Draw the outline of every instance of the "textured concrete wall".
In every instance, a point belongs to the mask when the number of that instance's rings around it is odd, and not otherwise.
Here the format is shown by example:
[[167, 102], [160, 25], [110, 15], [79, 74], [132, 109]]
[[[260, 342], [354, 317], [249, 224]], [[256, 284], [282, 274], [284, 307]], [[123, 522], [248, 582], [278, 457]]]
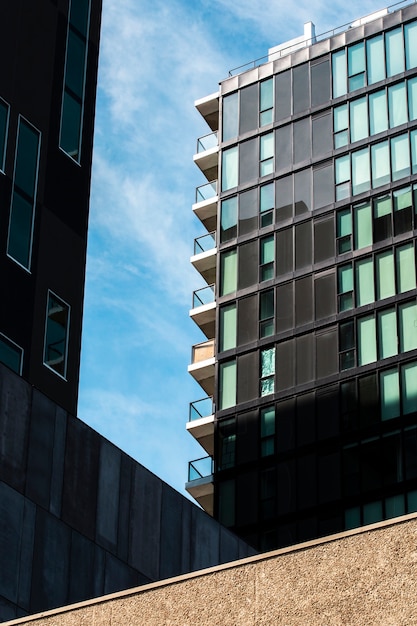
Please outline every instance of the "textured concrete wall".
[[409, 626], [417, 622], [417, 516], [413, 514], [391, 524], [384, 522], [371, 527], [366, 531], [352, 531], [344, 536], [310, 543], [298, 548], [281, 550], [267, 555], [253, 557], [228, 566], [221, 566], [196, 575], [188, 575], [165, 584], [159, 583], [129, 593], [125, 592], [71, 609], [8, 623], [38, 626], [179, 626], [209, 625], [240, 626], [280, 625], [285, 626]]

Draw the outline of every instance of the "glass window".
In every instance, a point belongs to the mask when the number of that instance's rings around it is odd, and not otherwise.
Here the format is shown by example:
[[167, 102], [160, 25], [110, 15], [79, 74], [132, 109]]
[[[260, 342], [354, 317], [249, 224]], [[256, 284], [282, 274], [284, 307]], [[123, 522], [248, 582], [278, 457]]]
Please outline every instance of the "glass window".
[[406, 70], [411, 69], [417, 67], [417, 49], [415, 43], [417, 39], [417, 21], [404, 25], [405, 52], [406, 60]]
[[365, 53], [364, 42], [359, 43], [348, 47], [348, 77], [349, 91], [355, 90], [365, 85]]
[[395, 181], [410, 174], [410, 164], [409, 143], [408, 134], [404, 134], [391, 139], [391, 153], [392, 175], [392, 180]]
[[239, 120], [238, 109], [239, 103], [238, 96], [238, 92], [234, 93], [224, 97], [222, 103], [222, 125], [223, 123], [222, 137], [223, 141], [227, 141], [238, 136], [238, 124]]
[[272, 288], [271, 290], [265, 291], [260, 294], [260, 327], [259, 334], [260, 338], [268, 337], [274, 334], [274, 291]]
[[408, 122], [407, 107], [406, 83], [404, 82], [388, 87], [389, 118], [390, 128], [392, 128]]
[[368, 147], [352, 153], [352, 194], [354, 195], [362, 193], [370, 188], [370, 174], [369, 151]]
[[388, 141], [385, 141], [371, 146], [372, 177], [372, 187], [375, 188], [390, 182], [390, 159]]
[[275, 347], [261, 350], [261, 370], [260, 393], [261, 396], [265, 396], [274, 393], [275, 385], [274, 386], [275, 370]]
[[274, 196], [274, 183], [270, 183], [260, 187], [260, 204], [259, 208], [260, 212], [260, 227], [268, 226], [272, 224], [274, 220], [274, 213], [273, 215], [275, 201]]
[[385, 37], [387, 70], [387, 78], [404, 71], [404, 50], [403, 35], [401, 27], [400, 27], [386, 33]]
[[411, 158], [412, 174], [413, 174], [417, 173], [417, 131], [412, 131], [410, 134], [411, 154]]
[[21, 374], [23, 357], [23, 350], [16, 344], [9, 339], [4, 335], [0, 332], [0, 362], [2, 363], [18, 374]]
[[349, 142], [349, 133], [348, 129], [349, 125], [348, 120], [348, 112], [347, 103], [342, 105], [334, 108], [333, 111], [334, 139], [334, 145], [335, 149], [339, 148], [348, 144]]
[[353, 296], [353, 272], [352, 263], [338, 267], [338, 291], [339, 311], [341, 312], [350, 309], [354, 307]]
[[358, 365], [362, 366], [376, 361], [377, 360], [376, 339], [376, 334], [375, 319], [372, 315], [367, 317], [359, 318], [357, 324], [358, 346]]
[[372, 219], [371, 204], [362, 204], [354, 207], [354, 249], [361, 249], [372, 244]]
[[347, 79], [346, 56], [346, 52], [343, 48], [343, 50], [337, 52], [332, 55], [332, 65], [333, 87], [333, 99], [343, 95], [347, 93]]
[[356, 294], [357, 306], [362, 306], [375, 301], [374, 292], [374, 284], [373, 261], [372, 257], [368, 257], [368, 258], [357, 261], [355, 265], [355, 270]]
[[264, 126], [273, 122], [273, 78], [260, 82], [260, 126]]
[[387, 420], [399, 416], [400, 412], [400, 392], [398, 371], [395, 369], [380, 372], [380, 384], [381, 406], [381, 420]]
[[346, 198], [350, 195], [350, 155], [345, 155], [345, 156], [335, 159], [335, 171], [336, 193], [336, 201]]
[[221, 202], [221, 229], [221, 242], [227, 241], [237, 236], [237, 227], [238, 205], [238, 199], [236, 195]]
[[237, 329], [237, 311], [236, 302], [231, 304], [227, 305], [220, 308], [220, 342], [219, 350], [223, 351], [234, 348], [236, 347]]
[[412, 362], [401, 367], [402, 387], [402, 393], [403, 413], [408, 414], [417, 411], [417, 362]]
[[276, 407], [272, 406], [261, 409], [260, 418], [261, 416], [261, 456], [263, 457], [272, 455], [275, 451], [275, 408]]
[[388, 114], [386, 93], [384, 89], [373, 94], [369, 94], [369, 110], [370, 130], [370, 134], [372, 135], [388, 130]]
[[415, 301], [411, 301], [403, 304], [399, 306], [399, 325], [400, 331], [399, 335], [400, 347], [400, 352], [406, 352], [417, 348], [417, 305]]
[[223, 470], [235, 466], [236, 438], [236, 422], [235, 418], [225, 420], [221, 420], [218, 425], [219, 443], [218, 470]]
[[350, 208], [338, 211], [336, 225], [337, 223], [337, 250], [338, 254], [342, 254], [351, 250], [352, 248], [352, 219], [351, 212]]
[[70, 312], [70, 307], [51, 292], [48, 293], [47, 313], [45, 333], [44, 352], [44, 364], [51, 368], [62, 377], [66, 378], [68, 341], [68, 336]]
[[274, 236], [273, 235], [261, 239], [260, 246], [260, 265], [261, 263], [260, 271], [260, 281], [264, 281], [272, 279], [274, 276], [274, 267], [275, 251]]
[[238, 186], [238, 145], [223, 151], [222, 156], [222, 191], [225, 191], [234, 187]]
[[390, 297], [395, 295], [395, 280], [394, 257], [393, 250], [388, 250], [376, 256], [377, 295], [378, 300]]
[[398, 353], [397, 336], [397, 326], [396, 313], [394, 308], [381, 311], [378, 315], [378, 332], [379, 354], [381, 359], [396, 355]]
[[350, 102], [350, 130], [351, 142], [358, 141], [368, 136], [368, 114], [366, 97]]
[[237, 287], [237, 252], [235, 248], [234, 250], [228, 251], [221, 254], [221, 274], [220, 279], [221, 283], [220, 294], [222, 296], [236, 291]]
[[81, 34], [85, 35], [87, 34], [89, 14], [89, 10], [90, 0], [71, 0], [70, 21], [71, 25], [78, 30]]
[[382, 34], [375, 37], [368, 39], [366, 43], [367, 47], [367, 77], [369, 85], [385, 79], [385, 57], [383, 36]]
[[40, 133], [20, 117], [19, 122], [14, 176], [10, 214], [8, 243], [7, 254], [27, 269], [30, 268], [34, 215], [39, 157]]
[[387, 193], [387, 195], [379, 197], [374, 200], [374, 242], [382, 241], [392, 235], [392, 221], [391, 217], [392, 211], [392, 206], [391, 195]]
[[9, 115], [9, 107], [4, 101], [0, 99], [0, 170], [4, 171], [5, 160], [6, 146], [8, 125]]
[[355, 349], [354, 326], [353, 320], [347, 321], [349, 322], [341, 323], [339, 329], [339, 357], [340, 367], [341, 371], [355, 367]]
[[228, 408], [236, 404], [236, 389], [237, 375], [236, 360], [232, 360], [224, 363], [220, 363], [219, 368], [219, 408], [220, 410]]
[[409, 186], [393, 192], [394, 218], [394, 235], [396, 235], [412, 230], [412, 224], [413, 220], [412, 211], [412, 201], [411, 186]]
[[417, 119], [417, 76], [415, 78], [408, 80], [408, 101], [409, 113], [408, 111], [410, 121]]
[[267, 134], [260, 137], [260, 176], [264, 176], [273, 173], [274, 169], [274, 164], [273, 160], [274, 152], [274, 133], [271, 132]]
[[397, 290], [399, 294], [416, 288], [416, 278], [415, 259], [414, 244], [410, 243], [396, 249], [397, 282]]

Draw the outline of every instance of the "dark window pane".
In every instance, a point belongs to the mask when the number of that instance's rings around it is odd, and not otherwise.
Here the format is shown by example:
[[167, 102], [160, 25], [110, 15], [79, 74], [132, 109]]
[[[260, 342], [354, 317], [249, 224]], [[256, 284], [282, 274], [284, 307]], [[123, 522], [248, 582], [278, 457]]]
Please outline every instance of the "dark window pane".
[[288, 228], [283, 230], [278, 231], [276, 236], [277, 246], [276, 254], [277, 264], [277, 275], [280, 276], [293, 271], [293, 251], [292, 228]]
[[300, 215], [311, 210], [311, 169], [307, 169], [294, 174], [295, 215]]
[[312, 284], [313, 286], [312, 276], [308, 276], [295, 281], [295, 305], [296, 327], [313, 321], [313, 299]]
[[257, 296], [253, 295], [239, 300], [238, 313], [238, 333], [237, 337], [238, 345], [243, 345], [258, 339], [257, 317], [258, 313], [258, 307]]
[[292, 175], [281, 178], [276, 181], [276, 210], [277, 208], [276, 218], [277, 224], [292, 217], [293, 213], [293, 182]]
[[310, 145], [311, 138], [310, 125], [310, 120], [308, 117], [293, 124], [293, 140], [294, 152], [293, 154], [294, 164], [296, 164], [304, 161], [310, 159], [311, 146]]
[[275, 78], [275, 120], [278, 121], [290, 116], [292, 111], [291, 110], [291, 71], [287, 69], [287, 71], [277, 74]]
[[286, 283], [277, 287], [276, 296], [277, 306], [276, 321], [277, 333], [286, 330], [293, 328], [294, 323], [293, 317], [294, 315], [293, 296], [294, 282]]
[[259, 108], [258, 87], [258, 83], [253, 84], [240, 90], [240, 127], [239, 134], [251, 131], [258, 128], [258, 114]]
[[61, 130], [60, 145], [63, 150], [77, 161], [79, 158], [80, 135], [81, 129], [81, 103], [73, 98], [69, 93], [65, 91], [64, 96], [62, 114]]
[[333, 166], [331, 163], [321, 167], [313, 169], [313, 200], [315, 209], [326, 206], [334, 202]]
[[315, 400], [315, 392], [301, 395], [297, 396], [297, 445], [300, 446], [309, 444], [314, 442], [316, 438]]
[[347, 431], [357, 428], [358, 419], [357, 418], [357, 397], [355, 380], [351, 380], [341, 384], [340, 391], [340, 407], [343, 429]]
[[296, 364], [297, 376], [296, 380], [297, 384], [302, 384], [310, 381], [314, 379], [314, 359], [313, 334], [308, 334], [296, 339]]
[[258, 242], [255, 240], [240, 246], [238, 258], [239, 263], [238, 276], [238, 289], [242, 289], [250, 286], [258, 282]]
[[9, 229], [8, 250], [8, 254], [25, 268], [29, 268], [30, 264], [30, 260], [32, 239], [33, 211], [33, 203], [28, 201], [24, 198], [16, 191], [13, 192], [12, 200]]
[[277, 382], [276, 386], [277, 390], [288, 389], [294, 386], [295, 383], [294, 378], [294, 340], [291, 340], [278, 343], [276, 347], [277, 378]]
[[258, 358], [258, 352], [255, 351], [238, 357], [237, 403], [240, 403], [252, 400], [259, 396], [259, 385], [257, 377], [253, 373], [259, 371]]
[[9, 111], [9, 107], [4, 102], [0, 100], [0, 170], [4, 170], [4, 164], [6, 143], [7, 131]]
[[255, 138], [248, 141], [241, 143], [239, 149], [239, 184], [245, 183], [257, 178], [258, 176], [258, 165], [259, 161], [258, 144], [258, 138]]
[[379, 418], [378, 405], [378, 394], [376, 378], [375, 374], [366, 376], [359, 379], [359, 401], [360, 421], [362, 425], [368, 425], [377, 422]]
[[311, 238], [312, 222], [308, 221], [297, 225], [295, 228], [295, 245], [296, 261], [295, 265], [297, 270], [312, 265], [312, 243]]
[[[316, 364], [317, 370], [316, 374], [317, 378], [322, 378], [338, 372], [338, 357], [337, 334], [337, 328], [335, 327], [316, 334]], [[329, 430], [329, 434], [334, 431]]]
[[307, 63], [305, 63], [293, 69], [293, 107], [294, 113], [299, 113], [308, 109], [310, 105], [309, 73], [309, 67]]
[[315, 287], [315, 319], [318, 320], [328, 317], [336, 313], [336, 284], [334, 271], [321, 276], [319, 274], [314, 281]]
[[89, 14], [90, 0], [71, 0], [70, 17], [71, 26], [77, 28], [85, 37], [87, 34], [88, 22]]
[[312, 141], [313, 157], [323, 156], [332, 151], [332, 117], [330, 112], [313, 118], [312, 123]]
[[35, 195], [35, 188], [37, 176], [38, 155], [40, 138], [38, 132], [23, 120], [20, 120], [16, 159], [14, 185], [32, 201]]
[[69, 317], [69, 306], [49, 291], [48, 298], [47, 317], [45, 333], [44, 356], [44, 363], [64, 378], [66, 374], [68, 333]]
[[14, 371], [15, 373], [19, 374], [21, 373], [22, 359], [22, 349], [5, 337], [4, 335], [0, 335], [0, 362], [2, 363]]
[[257, 202], [257, 189], [252, 189], [239, 195], [239, 234], [241, 235], [250, 233], [257, 228], [257, 215], [258, 211]]
[[66, 73], [65, 77], [66, 87], [73, 92], [74, 95], [81, 99], [83, 98], [84, 80], [84, 71], [85, 63], [86, 45], [84, 40], [76, 33], [70, 30], [69, 32], [67, 54]]
[[292, 163], [292, 145], [291, 126], [289, 125], [279, 128], [275, 132], [275, 168], [277, 172], [281, 170], [290, 168]]
[[331, 258], [335, 256], [334, 241], [335, 243], [334, 224], [334, 215], [320, 220], [315, 220], [314, 225], [314, 262], [317, 263]]
[[328, 102], [330, 98], [330, 64], [328, 58], [324, 61], [311, 66], [311, 106], [314, 107], [314, 106]]

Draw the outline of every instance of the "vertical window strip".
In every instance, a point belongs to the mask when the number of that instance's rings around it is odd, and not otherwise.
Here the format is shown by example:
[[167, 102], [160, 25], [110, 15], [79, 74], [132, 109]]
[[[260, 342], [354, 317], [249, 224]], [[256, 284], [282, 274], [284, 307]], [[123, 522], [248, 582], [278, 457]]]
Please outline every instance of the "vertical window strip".
[[5, 163], [6, 149], [8, 130], [10, 108], [8, 104], [0, 98], [0, 171], [4, 172], [5, 168]]
[[2, 333], [0, 333], [0, 362], [8, 367], [17, 374], [21, 375], [22, 371], [23, 355], [23, 349], [14, 342], [7, 337]]
[[35, 211], [40, 149], [40, 133], [21, 117], [19, 119], [11, 202], [7, 250], [7, 254], [28, 271], [30, 271], [33, 236], [33, 228]]
[[48, 294], [44, 346], [44, 364], [64, 379], [66, 379], [70, 315], [70, 306], [49, 290]]

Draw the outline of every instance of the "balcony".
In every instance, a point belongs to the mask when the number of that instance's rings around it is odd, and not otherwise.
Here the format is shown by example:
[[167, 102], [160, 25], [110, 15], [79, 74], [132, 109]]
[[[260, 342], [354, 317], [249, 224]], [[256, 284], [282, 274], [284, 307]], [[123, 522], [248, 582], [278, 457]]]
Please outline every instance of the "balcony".
[[195, 106], [206, 122], [212, 131], [217, 131], [219, 122], [219, 92], [217, 92], [202, 98], [195, 101]]
[[204, 287], [193, 292], [193, 303], [189, 315], [198, 326], [208, 339], [213, 339], [215, 335], [215, 317], [216, 313], [215, 292], [215, 285], [213, 284], [206, 287]]
[[216, 237], [216, 232], [212, 232], [194, 239], [194, 253], [190, 260], [195, 268], [201, 275], [208, 284], [214, 283], [216, 278], [216, 262], [217, 258]]
[[211, 456], [206, 457], [189, 462], [188, 473], [188, 481], [185, 486], [185, 487], [188, 492], [200, 505], [209, 515], [213, 515], [213, 498], [214, 491], [213, 482], [213, 462]]
[[211, 457], [214, 453], [214, 412], [213, 397], [207, 397], [191, 403], [190, 402], [189, 421], [186, 426], [187, 430]]
[[192, 207], [194, 213], [200, 220], [208, 231], [214, 231], [217, 226], [217, 204], [218, 200], [217, 189], [217, 179], [196, 188], [196, 200]]
[[209, 182], [210, 181], [218, 176], [218, 152], [219, 154], [218, 137], [217, 132], [213, 132], [198, 139], [197, 144], [197, 152], [193, 157], [194, 162], [200, 169]]
[[192, 362], [188, 367], [188, 371], [204, 390], [208, 396], [212, 396], [214, 392], [215, 362], [214, 349], [214, 339], [197, 344], [192, 347]]

